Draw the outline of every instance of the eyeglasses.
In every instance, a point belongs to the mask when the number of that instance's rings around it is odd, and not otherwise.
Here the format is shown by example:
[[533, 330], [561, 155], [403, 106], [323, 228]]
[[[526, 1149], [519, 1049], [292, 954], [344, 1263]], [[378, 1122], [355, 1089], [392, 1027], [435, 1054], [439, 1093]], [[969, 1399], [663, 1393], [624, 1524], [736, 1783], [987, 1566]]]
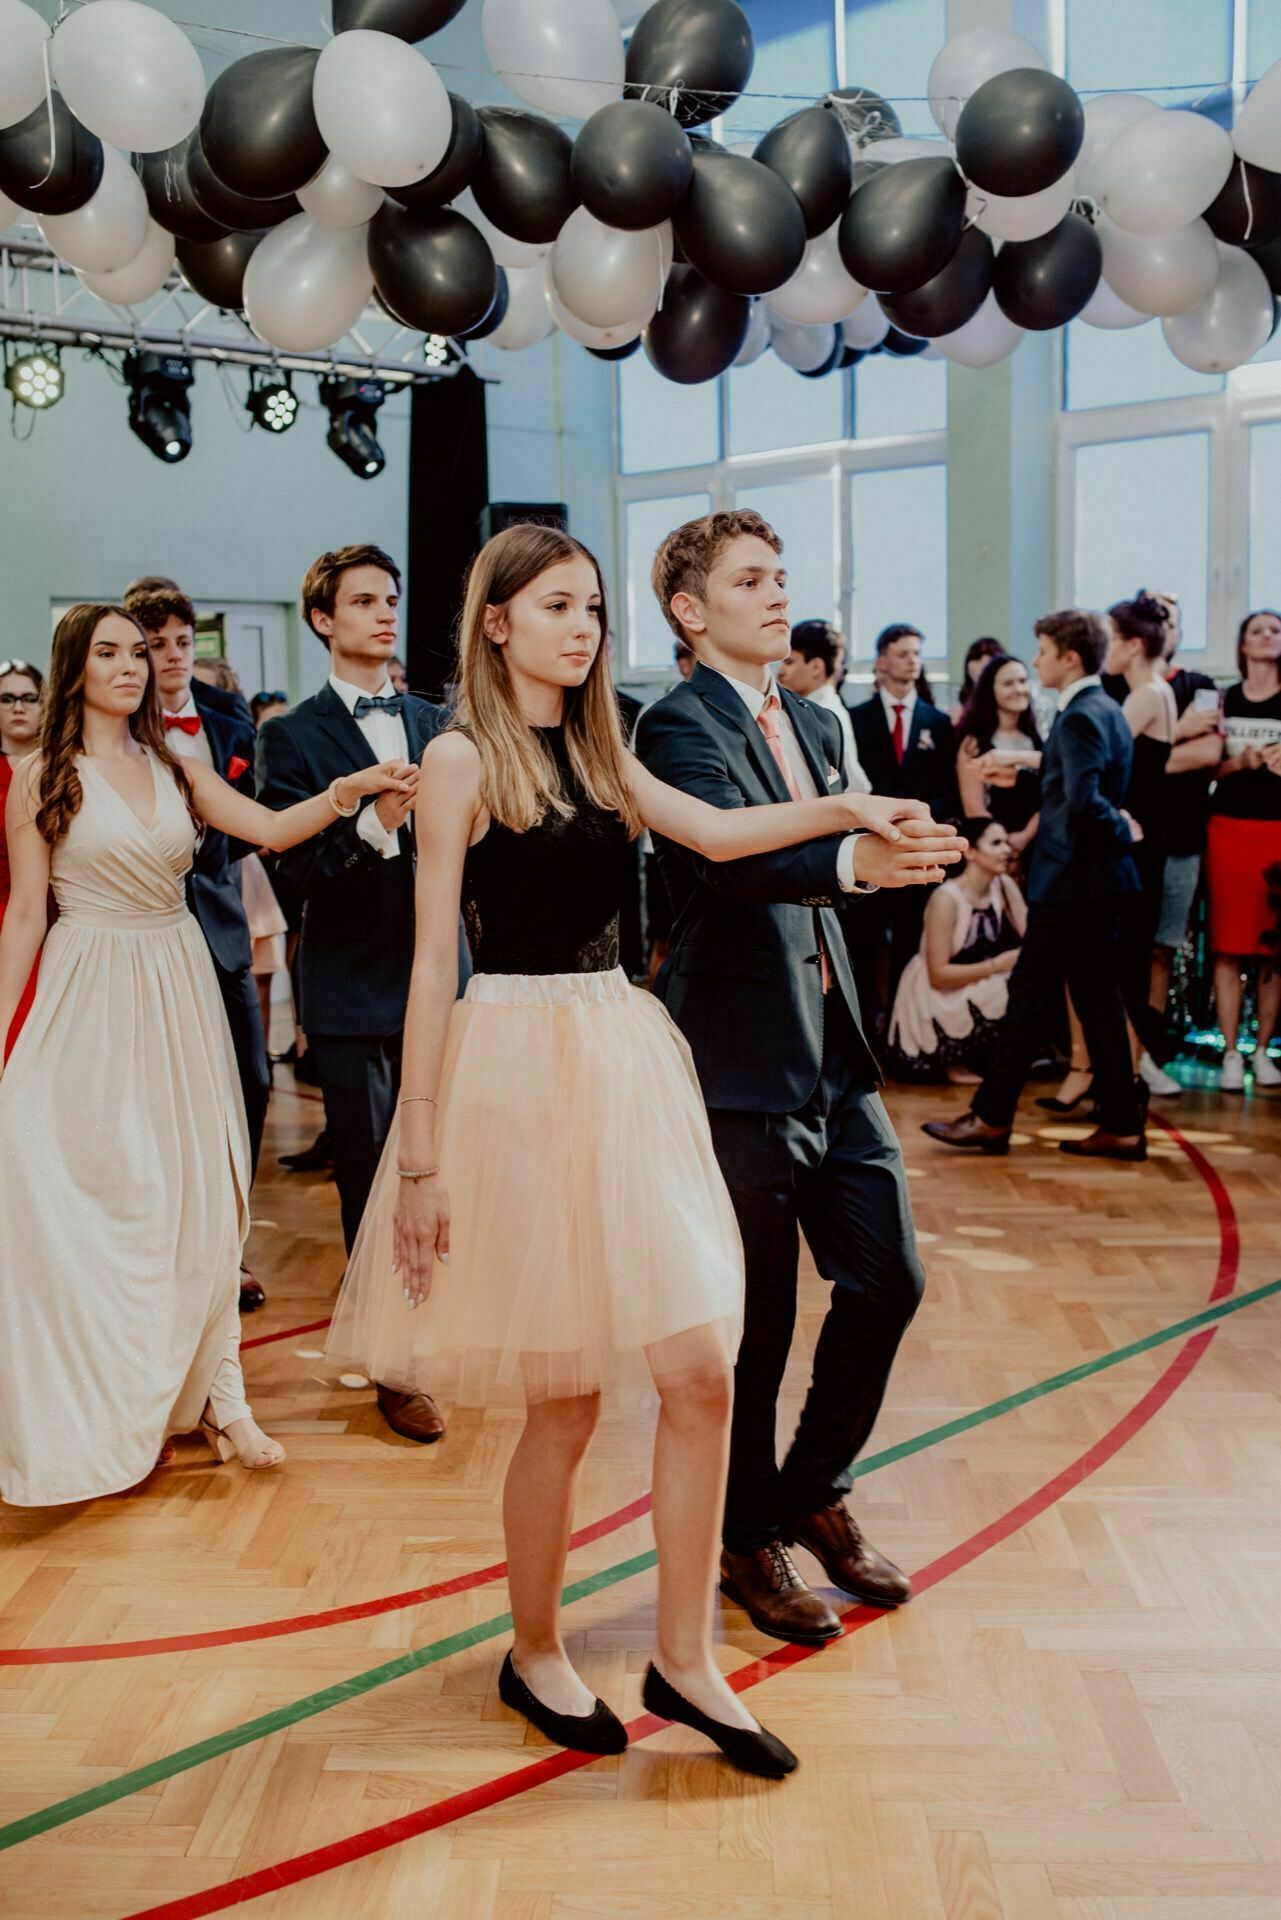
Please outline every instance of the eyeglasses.
[[35, 707], [39, 705], [41, 697], [39, 693], [22, 693], [0, 692], [0, 706], [7, 707], [22, 705]]

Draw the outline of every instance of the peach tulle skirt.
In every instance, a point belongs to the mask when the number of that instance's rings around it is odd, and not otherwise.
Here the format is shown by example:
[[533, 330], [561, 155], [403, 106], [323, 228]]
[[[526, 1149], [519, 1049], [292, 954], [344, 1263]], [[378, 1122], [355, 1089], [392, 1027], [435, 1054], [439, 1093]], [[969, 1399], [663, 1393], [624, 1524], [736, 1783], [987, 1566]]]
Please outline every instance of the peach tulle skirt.
[[357, 1237], [327, 1343], [328, 1357], [387, 1385], [469, 1404], [581, 1395], [631, 1374], [636, 1360], [659, 1382], [733, 1363], [741, 1331], [744, 1280], [741, 1243], [687, 1046], [660, 1003], [615, 971], [599, 974], [474, 976], [452, 1015], [440, 1085], [437, 1149], [451, 1210], [451, 1259], [434, 1269], [430, 1297], [419, 1309], [408, 1308], [393, 1253], [399, 1123], [392, 1129]]

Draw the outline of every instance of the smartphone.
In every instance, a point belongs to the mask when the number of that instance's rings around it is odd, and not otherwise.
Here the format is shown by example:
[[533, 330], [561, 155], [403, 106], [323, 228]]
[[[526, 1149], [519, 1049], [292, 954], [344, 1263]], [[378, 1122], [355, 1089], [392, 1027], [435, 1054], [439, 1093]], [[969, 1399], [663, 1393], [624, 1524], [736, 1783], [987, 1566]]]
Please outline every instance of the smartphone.
[[1193, 710], [1199, 712], [1218, 712], [1221, 704], [1221, 696], [1218, 689], [1210, 688], [1203, 688], [1195, 690], [1193, 702]]

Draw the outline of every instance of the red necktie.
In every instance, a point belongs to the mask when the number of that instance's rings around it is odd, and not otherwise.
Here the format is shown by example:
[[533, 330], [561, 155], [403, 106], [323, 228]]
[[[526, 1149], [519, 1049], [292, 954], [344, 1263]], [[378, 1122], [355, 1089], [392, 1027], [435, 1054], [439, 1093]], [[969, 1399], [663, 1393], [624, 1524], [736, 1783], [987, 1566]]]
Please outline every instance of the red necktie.
[[[758, 723], [793, 800], [799, 801], [804, 798], [795, 774], [787, 757], [783, 744], [779, 719], [781, 704], [778, 694], [773, 692], [767, 699], [758, 716]], [[831, 971], [820, 933], [819, 955], [822, 992], [827, 993], [831, 983]]]
[[902, 766], [905, 756], [905, 738], [903, 718], [906, 704], [895, 702], [894, 709], [895, 716], [892, 733], [893, 748], [897, 764]]
[[164, 724], [166, 732], [176, 729], [191, 737], [198, 735], [201, 729], [201, 719], [197, 716], [180, 716], [164, 714]]

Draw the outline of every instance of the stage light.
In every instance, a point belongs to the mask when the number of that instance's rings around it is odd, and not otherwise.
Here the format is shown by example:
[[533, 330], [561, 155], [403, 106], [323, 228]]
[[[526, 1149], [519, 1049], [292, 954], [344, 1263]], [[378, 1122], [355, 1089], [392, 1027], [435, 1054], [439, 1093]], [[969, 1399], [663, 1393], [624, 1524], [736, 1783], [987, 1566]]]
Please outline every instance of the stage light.
[[261, 380], [256, 369], [250, 372], [250, 389], [246, 404], [255, 424], [275, 434], [283, 433], [295, 424], [300, 404], [292, 388], [292, 376], [287, 372], [276, 380]]
[[63, 397], [64, 380], [58, 349], [38, 347], [33, 351], [6, 361], [5, 384], [15, 403], [37, 410], [44, 410], [54, 405]]
[[423, 355], [426, 366], [431, 370], [442, 368], [454, 357], [448, 340], [443, 336], [435, 334], [427, 334], [424, 340]]
[[195, 379], [193, 364], [182, 356], [145, 351], [131, 351], [124, 356], [123, 369], [130, 390], [129, 423], [132, 430], [156, 457], [170, 464], [183, 460], [191, 450], [190, 389]]
[[385, 468], [386, 458], [376, 436], [376, 417], [386, 395], [385, 383], [375, 378], [359, 380], [327, 375], [320, 383], [320, 396], [330, 415], [327, 444], [353, 473], [364, 480], [375, 477]]

